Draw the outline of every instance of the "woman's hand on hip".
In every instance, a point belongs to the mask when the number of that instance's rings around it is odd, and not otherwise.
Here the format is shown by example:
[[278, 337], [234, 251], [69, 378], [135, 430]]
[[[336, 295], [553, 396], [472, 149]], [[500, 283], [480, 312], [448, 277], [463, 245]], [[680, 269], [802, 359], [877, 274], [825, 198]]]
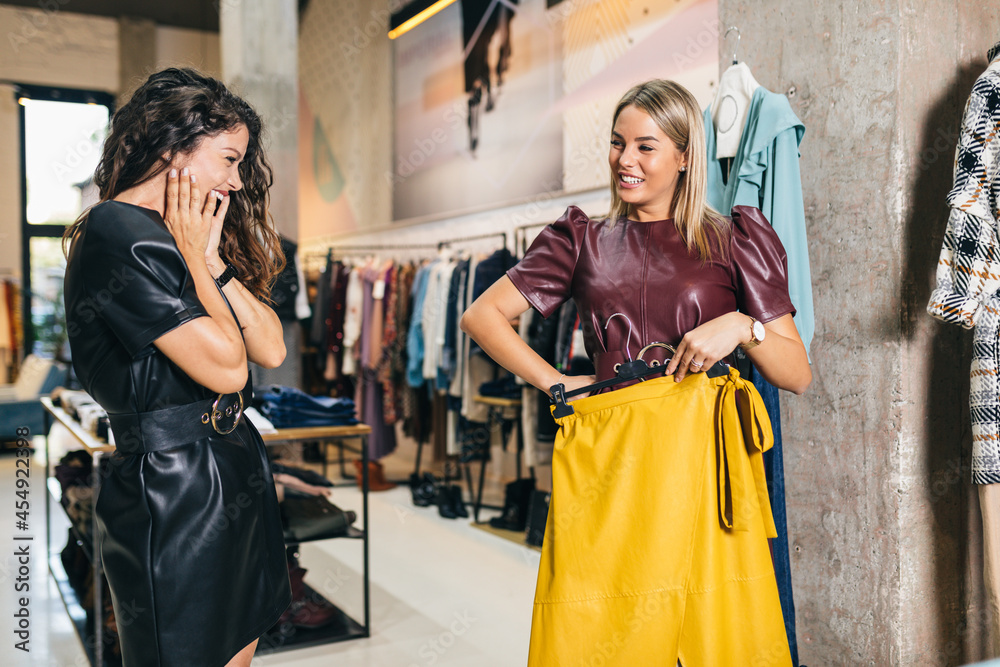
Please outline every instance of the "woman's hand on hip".
[[706, 370], [732, 352], [738, 345], [749, 341], [750, 319], [747, 315], [737, 312], [731, 312], [706, 322], [685, 334], [677, 348], [676, 353], [666, 367], [666, 375], [674, 374], [675, 381], [680, 382], [688, 374]]
[[164, 220], [185, 259], [196, 256], [207, 257], [214, 227], [221, 233], [221, 226], [229, 201], [229, 197], [224, 197], [216, 212], [218, 198], [213, 194], [206, 198], [202, 195], [195, 176], [185, 167], [178, 176], [177, 169], [172, 169], [167, 177], [166, 200]]

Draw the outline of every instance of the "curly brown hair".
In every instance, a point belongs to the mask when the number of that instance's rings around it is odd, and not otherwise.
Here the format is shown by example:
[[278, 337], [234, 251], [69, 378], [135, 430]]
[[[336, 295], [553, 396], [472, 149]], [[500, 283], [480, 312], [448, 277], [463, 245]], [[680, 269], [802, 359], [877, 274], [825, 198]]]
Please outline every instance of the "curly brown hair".
[[[219, 250], [220, 258], [237, 268], [239, 281], [259, 299], [269, 302], [271, 285], [285, 265], [285, 258], [268, 212], [269, 189], [273, 182], [273, 174], [262, 147], [263, 122], [257, 112], [244, 100], [227, 89], [223, 83], [189, 68], [168, 68], [152, 75], [114, 115], [94, 178], [101, 202], [113, 199], [121, 193], [156, 177], [170, 166], [163, 155], [183, 155], [193, 152], [204, 138], [232, 130], [242, 125], [248, 130], [249, 140], [245, 156], [238, 169], [243, 188], [232, 192]], [[63, 238], [64, 253], [89, 212], [89, 208], [66, 231]]]

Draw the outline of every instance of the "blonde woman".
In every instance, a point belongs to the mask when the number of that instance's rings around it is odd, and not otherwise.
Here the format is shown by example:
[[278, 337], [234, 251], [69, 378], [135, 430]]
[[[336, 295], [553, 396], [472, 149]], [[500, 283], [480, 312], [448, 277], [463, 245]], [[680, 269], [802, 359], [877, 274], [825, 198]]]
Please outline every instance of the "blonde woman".
[[[713, 664], [788, 665], [790, 660], [766, 538], [774, 532], [759, 455], [769, 446], [770, 426], [756, 390], [733, 371], [715, 378], [703, 373], [741, 347], [767, 379], [780, 388], [801, 394], [812, 381], [806, 353], [793, 322], [794, 307], [788, 296], [784, 248], [758, 209], [737, 206], [727, 218], [706, 205], [706, 162], [703, 118], [693, 95], [675, 82], [654, 80], [630, 88], [615, 108], [609, 146], [613, 211], [607, 219], [591, 220], [575, 206], [541, 233], [519, 264], [480, 297], [462, 317], [462, 326], [497, 362], [544, 391], [561, 382], [567, 391], [615, 376], [615, 367], [652, 342], [671, 344], [677, 352], [654, 346], [643, 359], [666, 362], [665, 376], [574, 401], [575, 414], [561, 419], [553, 466], [553, 492], [536, 595], [529, 659], [530, 665], [698, 665]], [[532, 306], [546, 318], [570, 297], [576, 302], [597, 376], [566, 377], [530, 349], [507, 323]]]

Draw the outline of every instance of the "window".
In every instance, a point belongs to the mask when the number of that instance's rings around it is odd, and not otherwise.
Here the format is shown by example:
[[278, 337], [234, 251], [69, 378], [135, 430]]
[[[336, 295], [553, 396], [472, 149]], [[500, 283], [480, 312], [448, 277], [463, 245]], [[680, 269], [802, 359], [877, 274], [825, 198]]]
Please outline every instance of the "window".
[[113, 99], [108, 93], [19, 85], [16, 92], [20, 105], [22, 161], [22, 220], [23, 314], [25, 350], [45, 356], [61, 356], [66, 339], [62, 289], [65, 263], [61, 248], [61, 238], [66, 226], [72, 223], [86, 207], [96, 203], [98, 196], [92, 177], [98, 163], [110, 118]]

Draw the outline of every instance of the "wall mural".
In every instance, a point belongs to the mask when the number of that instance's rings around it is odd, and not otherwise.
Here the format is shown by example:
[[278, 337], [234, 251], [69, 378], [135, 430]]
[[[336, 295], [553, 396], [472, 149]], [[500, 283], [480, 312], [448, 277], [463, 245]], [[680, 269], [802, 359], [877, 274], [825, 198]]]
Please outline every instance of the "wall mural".
[[403, 219], [466, 210], [528, 197], [553, 187], [561, 189], [562, 155], [561, 118], [546, 111], [562, 95], [560, 34], [546, 19], [546, 0], [460, 0], [394, 41], [395, 141], [395, 170], [390, 176], [393, 187], [393, 217]]
[[393, 41], [395, 118], [393, 171], [384, 175], [392, 188], [393, 220], [444, 216], [567, 192], [602, 187], [607, 183], [606, 152], [609, 117], [615, 101], [633, 83], [655, 77], [673, 78], [690, 88], [703, 105], [710, 103], [718, 73], [718, 39], [717, 0], [623, 2], [619, 0], [459, 0]]

